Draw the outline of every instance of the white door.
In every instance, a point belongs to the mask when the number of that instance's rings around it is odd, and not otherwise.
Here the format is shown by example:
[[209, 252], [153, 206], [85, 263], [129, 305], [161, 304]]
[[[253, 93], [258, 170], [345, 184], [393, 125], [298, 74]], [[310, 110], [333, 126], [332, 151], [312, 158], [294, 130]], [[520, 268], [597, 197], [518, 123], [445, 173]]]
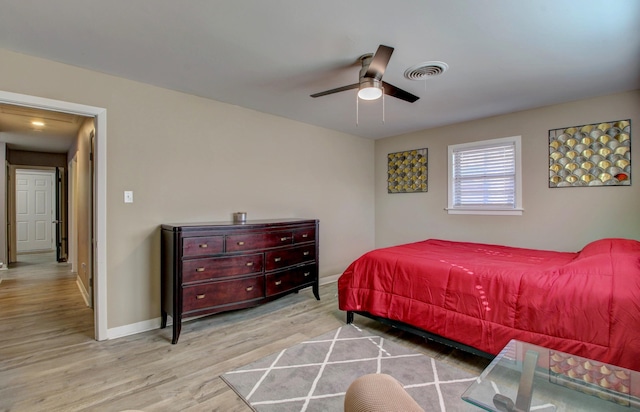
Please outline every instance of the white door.
[[48, 251], [53, 250], [52, 224], [53, 220], [52, 202], [52, 184], [54, 177], [54, 171], [38, 171], [16, 170], [16, 226], [17, 252]]

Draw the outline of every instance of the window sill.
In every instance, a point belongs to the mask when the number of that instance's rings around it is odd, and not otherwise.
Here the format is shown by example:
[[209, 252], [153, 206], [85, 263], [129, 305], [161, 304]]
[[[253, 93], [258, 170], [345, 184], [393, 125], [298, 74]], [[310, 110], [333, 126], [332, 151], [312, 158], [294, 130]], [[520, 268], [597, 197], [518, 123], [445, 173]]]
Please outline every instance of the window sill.
[[445, 208], [448, 214], [462, 214], [485, 215], [499, 215], [522, 216], [524, 209], [501, 209], [479, 208]]

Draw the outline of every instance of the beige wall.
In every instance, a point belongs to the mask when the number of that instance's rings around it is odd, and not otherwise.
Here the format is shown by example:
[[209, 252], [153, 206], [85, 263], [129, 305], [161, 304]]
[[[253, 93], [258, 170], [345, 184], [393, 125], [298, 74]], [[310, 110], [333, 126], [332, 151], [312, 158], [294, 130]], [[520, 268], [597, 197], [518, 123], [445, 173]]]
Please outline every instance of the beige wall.
[[[378, 140], [375, 147], [376, 177], [376, 246], [385, 246], [429, 238], [434, 238], [504, 244], [523, 247], [576, 251], [592, 240], [604, 237], [623, 237], [640, 239], [640, 163], [632, 171], [632, 186], [569, 188], [548, 188], [548, 130], [576, 125], [632, 118], [632, 140], [636, 140], [640, 123], [640, 90], [626, 93], [552, 106], [494, 117]], [[520, 216], [492, 216], [448, 215], [444, 209], [447, 205], [447, 145], [516, 135], [522, 135], [523, 191], [524, 214]], [[386, 157], [388, 153], [424, 147], [428, 148], [428, 193], [404, 194], [388, 194], [386, 186]], [[632, 145], [632, 159], [640, 159], [640, 145], [635, 141]]]
[[68, 179], [68, 184], [75, 182], [73, 198], [69, 203], [69, 207], [74, 209], [71, 215], [75, 219], [76, 231], [70, 234], [70, 242], [75, 243], [75, 269], [86, 291], [90, 291], [90, 278], [92, 274], [92, 251], [91, 247], [92, 215], [91, 167], [90, 154], [91, 134], [95, 129], [93, 118], [88, 118], [82, 124], [74, 144], [67, 156], [70, 162], [75, 156], [75, 166], [71, 172], [76, 174]]
[[[213, 101], [45, 60], [1, 50], [2, 72], [0, 90], [107, 108], [107, 283], [108, 327], [113, 328], [158, 318], [160, 307], [160, 248], [159, 225], [163, 223], [228, 220], [234, 211], [247, 211], [250, 219], [289, 217], [320, 218], [320, 272], [323, 277], [339, 273], [354, 259], [374, 245], [374, 141], [368, 140]], [[123, 204], [123, 190], [134, 190], [134, 204]]]

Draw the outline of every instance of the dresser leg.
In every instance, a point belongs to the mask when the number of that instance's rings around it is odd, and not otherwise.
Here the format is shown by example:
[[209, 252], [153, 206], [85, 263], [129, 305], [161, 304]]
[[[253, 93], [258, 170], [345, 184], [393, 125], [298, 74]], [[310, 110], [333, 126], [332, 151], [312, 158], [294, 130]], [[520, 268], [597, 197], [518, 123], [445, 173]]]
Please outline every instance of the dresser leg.
[[168, 315], [166, 311], [165, 310], [161, 310], [161, 329], [162, 329], [166, 328], [167, 323], [167, 319]]
[[181, 330], [181, 317], [177, 316], [173, 319], [173, 333], [172, 344], [177, 344]]
[[173, 338], [171, 339], [171, 343], [175, 345], [177, 342], [178, 344], [178, 339], [180, 336], [180, 331], [182, 328], [182, 314], [174, 310], [173, 313]]
[[312, 287], [313, 293], [317, 300], [320, 300], [319, 289], [319, 282], [315, 282]]

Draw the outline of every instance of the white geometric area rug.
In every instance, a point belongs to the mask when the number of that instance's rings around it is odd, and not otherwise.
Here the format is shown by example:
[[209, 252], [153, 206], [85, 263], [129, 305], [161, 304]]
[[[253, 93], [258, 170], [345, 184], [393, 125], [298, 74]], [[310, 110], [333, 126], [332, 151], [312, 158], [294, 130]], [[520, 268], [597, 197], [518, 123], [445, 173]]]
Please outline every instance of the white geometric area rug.
[[363, 330], [351, 324], [266, 357], [236, 370], [226, 373], [220, 377], [254, 410], [259, 412], [328, 411], [342, 411], [345, 393], [351, 382], [363, 375], [373, 373], [383, 373], [391, 375], [401, 383], [407, 391], [426, 411], [468, 411], [471, 406], [459, 398], [476, 377], [467, 372], [437, 361], [425, 355], [415, 353], [409, 349]]

